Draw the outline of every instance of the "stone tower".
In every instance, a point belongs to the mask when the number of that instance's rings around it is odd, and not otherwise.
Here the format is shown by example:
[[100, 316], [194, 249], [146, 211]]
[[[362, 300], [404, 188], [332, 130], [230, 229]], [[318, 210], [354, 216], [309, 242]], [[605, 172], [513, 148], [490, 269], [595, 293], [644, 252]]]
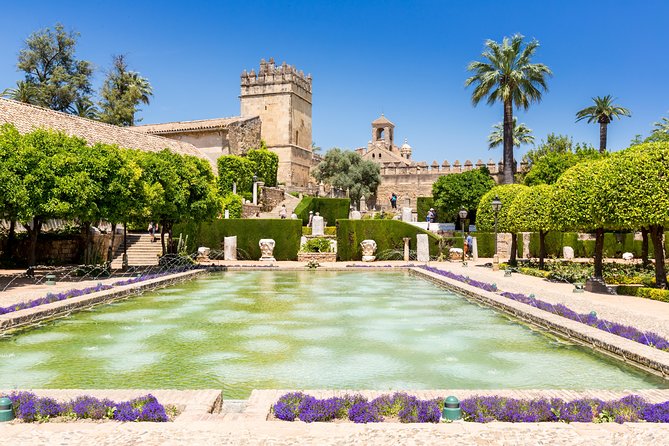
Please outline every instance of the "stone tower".
[[278, 181], [289, 187], [305, 187], [309, 182], [309, 171], [312, 161], [312, 77], [283, 62], [280, 66], [276, 66], [272, 58], [267, 62], [262, 58], [258, 74], [253, 69], [248, 73], [245, 69], [241, 76], [241, 117], [259, 116], [261, 120], [261, 137], [266, 143], [268, 148], [279, 155]]
[[385, 148], [389, 150], [393, 147], [394, 139], [394, 129], [395, 125], [390, 121], [382, 114], [380, 117], [372, 122], [372, 144], [377, 146], [377, 143], [381, 143], [387, 147]]

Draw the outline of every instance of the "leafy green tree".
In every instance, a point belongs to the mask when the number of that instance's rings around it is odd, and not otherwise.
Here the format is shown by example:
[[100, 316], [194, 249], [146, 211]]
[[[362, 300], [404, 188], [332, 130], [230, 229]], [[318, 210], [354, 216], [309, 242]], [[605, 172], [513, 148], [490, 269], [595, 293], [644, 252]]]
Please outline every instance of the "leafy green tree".
[[28, 206], [28, 194], [23, 180], [26, 173], [23, 159], [19, 156], [22, 137], [14, 126], [5, 124], [0, 127], [0, 218], [9, 221], [10, 225], [8, 230], [6, 250], [2, 255], [7, 259], [11, 259], [14, 250], [16, 238], [16, 221], [23, 216]]
[[251, 149], [246, 154], [246, 158], [250, 160], [254, 165], [253, 169], [255, 174], [264, 181], [265, 185], [273, 187], [277, 185], [277, 177], [279, 158], [277, 154], [267, 149], [263, 141], [260, 149]]
[[576, 122], [586, 119], [588, 123], [600, 123], [600, 145], [599, 149], [601, 153], [605, 153], [607, 149], [607, 125], [614, 119], [619, 119], [624, 116], [629, 118], [632, 114], [628, 109], [613, 104], [613, 99], [611, 95], [607, 95], [603, 97], [596, 96], [592, 98], [595, 105], [584, 108], [576, 113]]
[[515, 217], [511, 212], [512, 205], [520, 193], [528, 189], [527, 186], [516, 184], [508, 184], [494, 187], [483, 196], [480, 201], [477, 210], [477, 230], [482, 231], [494, 231], [495, 214], [492, 209], [492, 201], [497, 197], [501, 200], [502, 206], [497, 216], [497, 232], [510, 232], [512, 241], [509, 264], [514, 265], [517, 263], [517, 235], [515, 231], [514, 219]]
[[546, 256], [545, 241], [545, 237], [549, 230], [553, 229], [554, 225], [552, 215], [553, 189], [551, 186], [543, 184], [528, 188], [518, 193], [509, 208], [508, 214], [512, 219], [513, 232], [538, 232], [540, 244], [539, 265], [540, 269], [544, 269], [544, 260]]
[[547, 77], [551, 76], [553, 72], [545, 65], [531, 61], [540, 43], [535, 39], [523, 46], [524, 36], [517, 34], [510, 38], [505, 37], [501, 44], [492, 40], [487, 40], [485, 44], [486, 49], [481, 56], [487, 61], [473, 61], [466, 68], [474, 74], [465, 81], [465, 86], [476, 85], [472, 94], [472, 101], [475, 106], [485, 97], [487, 104], [492, 105], [497, 102], [502, 102], [504, 107], [503, 136], [504, 183], [509, 184], [514, 183], [513, 168], [513, 130], [514, 126], [513, 115], [513, 106], [529, 109], [529, 103], [541, 101], [542, 91], [547, 91]]
[[161, 224], [161, 242], [164, 254], [174, 252], [172, 229], [175, 223], [191, 220], [211, 220], [221, 212], [221, 201], [216, 188], [214, 175], [209, 164], [205, 161], [189, 155], [178, 155], [166, 149], [159, 152], [146, 152], [141, 159], [141, 166], [145, 174], [145, 181], [151, 190], [150, 199], [147, 205], [150, 217]]
[[435, 205], [440, 215], [448, 219], [457, 219], [457, 215], [460, 209], [464, 207], [468, 211], [468, 215], [471, 221], [475, 224], [477, 208], [482, 196], [495, 186], [495, 182], [491, 177], [488, 168], [484, 167], [461, 173], [440, 176], [433, 185], [432, 190]]
[[349, 190], [349, 196], [352, 202], [358, 205], [362, 196], [368, 196], [376, 193], [380, 180], [380, 169], [378, 165], [370, 161], [363, 160], [361, 156], [357, 153], [352, 151], [345, 151], [338, 148], [332, 148], [326, 152], [322, 160], [316, 168], [313, 174], [317, 181], [329, 184], [334, 187]]
[[661, 288], [667, 287], [663, 239], [664, 230], [669, 224], [669, 154], [669, 142], [640, 144], [617, 153], [609, 159], [606, 165], [599, 171], [599, 175], [604, 177], [599, 198], [612, 225], [619, 228], [636, 230], [640, 228], [646, 228], [654, 247], [656, 285]]
[[[518, 147], [523, 144], [530, 144], [534, 142], [534, 136], [531, 135], [532, 131], [523, 123], [517, 124], [517, 118], [513, 117], [513, 143], [514, 147]], [[490, 150], [503, 144], [503, 122], [493, 125], [493, 130], [488, 137], [489, 145]]]
[[236, 184], [236, 189], [238, 193], [247, 192], [251, 191], [253, 181], [253, 177], [255, 173], [255, 163], [248, 158], [236, 155], [225, 155], [218, 158], [217, 162], [218, 174], [218, 185], [219, 189], [223, 195], [232, 192], [233, 188], [233, 184]]
[[[27, 38], [24, 48], [19, 52], [17, 68], [25, 73], [25, 87], [30, 93], [24, 98], [35, 98], [25, 101], [58, 111], [69, 112], [77, 99], [88, 98], [91, 93], [91, 84], [92, 66], [90, 62], [76, 59], [75, 50], [78, 34], [73, 32], [66, 32], [61, 24], [56, 24], [54, 29], [43, 29], [32, 34]], [[18, 87], [23, 88], [20, 83]]]
[[575, 165], [562, 174], [554, 186], [553, 218], [556, 228], [562, 230], [573, 230], [594, 231], [596, 236], [594, 258], [594, 276], [599, 279], [603, 279], [603, 255], [604, 231], [610, 224], [606, 200], [601, 199], [608, 191], [604, 186], [606, 182], [604, 176], [600, 175], [607, 159], [603, 158], [598, 160], [582, 162]]
[[531, 186], [542, 184], [554, 184], [562, 173], [577, 163], [582, 161], [599, 158], [601, 155], [595, 148], [586, 144], [578, 143], [574, 144], [572, 139], [566, 136], [561, 135], [549, 134], [546, 141], [542, 141], [535, 149], [528, 151], [524, 157], [524, 161], [528, 162], [529, 169], [523, 178], [524, 184]]
[[121, 126], [133, 126], [137, 121], [134, 116], [141, 110], [137, 107], [142, 103], [148, 105], [152, 94], [152, 89], [150, 83], [136, 72], [130, 71], [124, 55], [113, 56], [113, 65], [106, 78], [101, 89], [100, 118], [103, 122]]
[[93, 102], [88, 98], [84, 97], [82, 98], [77, 98], [71, 107], [69, 111], [71, 114], [90, 119], [97, 120], [99, 117], [99, 111]]

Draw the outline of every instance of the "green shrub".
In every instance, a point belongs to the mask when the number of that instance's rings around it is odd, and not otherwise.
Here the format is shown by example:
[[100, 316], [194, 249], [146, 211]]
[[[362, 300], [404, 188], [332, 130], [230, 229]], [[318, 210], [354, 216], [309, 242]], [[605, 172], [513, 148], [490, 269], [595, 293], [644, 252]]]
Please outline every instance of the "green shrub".
[[[336, 226], [326, 226], [324, 229], [324, 235], [335, 236], [336, 236], [337, 232], [337, 230]], [[307, 236], [312, 235], [312, 229], [311, 227], [303, 226], [302, 229], [302, 235], [303, 235]]]
[[254, 165], [254, 172], [257, 176], [260, 179], [266, 184], [264, 185], [273, 187], [277, 185], [277, 175], [279, 159], [277, 154], [268, 150], [265, 147], [260, 149], [252, 149], [247, 152], [246, 156]]
[[245, 157], [234, 155], [225, 155], [218, 158], [217, 162], [218, 172], [218, 180], [219, 190], [224, 194], [230, 193], [233, 189], [233, 183], [236, 183], [236, 189], [238, 193], [247, 192], [251, 190], [252, 186], [255, 164], [250, 160]]
[[345, 198], [344, 199], [330, 198], [304, 197], [297, 206], [294, 211], [298, 218], [302, 220], [302, 224], [307, 226], [309, 218], [309, 211], [313, 211], [314, 215], [318, 212], [330, 226], [334, 225], [338, 219], [347, 219], [349, 214], [350, 204], [350, 200]]
[[403, 250], [404, 243], [402, 238], [410, 236], [412, 249], [415, 249], [417, 234], [428, 234], [430, 255], [436, 257], [439, 253], [439, 237], [418, 227], [396, 220], [353, 220], [343, 219], [337, 221], [338, 261], [361, 260], [361, 254], [360, 242], [367, 239], [375, 240], [377, 247], [377, 253], [390, 250]]
[[641, 297], [664, 302], [669, 302], [669, 290], [665, 290], [656, 288], [641, 287], [629, 286], [618, 286], [616, 290], [618, 295], [627, 295]]
[[330, 240], [322, 237], [317, 237], [308, 240], [302, 247], [301, 250], [304, 252], [331, 252], [331, 245]]
[[[433, 197], [417, 197], [417, 220], [421, 222], [426, 221], [426, 217], [429, 209], [434, 207], [434, 201]], [[436, 216], [439, 218], [439, 215]]]
[[251, 260], [260, 258], [259, 240], [265, 238], [275, 239], [276, 245], [274, 251], [274, 257], [278, 260], [296, 260], [300, 242], [301, 232], [301, 224], [300, 220], [284, 219], [219, 219], [212, 222], [178, 224], [174, 226], [173, 232], [177, 238], [179, 234], [188, 235], [188, 252], [194, 252], [199, 246], [206, 246], [216, 250], [222, 250], [224, 237], [237, 235], [237, 248], [248, 255]]
[[229, 212], [229, 218], [241, 218], [242, 214], [242, 197], [238, 195], [230, 193], [222, 198], [222, 205], [223, 211], [228, 210]]

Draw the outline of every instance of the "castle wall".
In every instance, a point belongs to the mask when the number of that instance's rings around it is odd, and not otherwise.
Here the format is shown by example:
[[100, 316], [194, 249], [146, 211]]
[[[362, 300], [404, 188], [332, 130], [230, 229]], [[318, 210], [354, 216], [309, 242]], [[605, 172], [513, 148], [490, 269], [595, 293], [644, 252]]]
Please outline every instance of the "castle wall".
[[279, 156], [279, 164], [277, 177], [277, 181], [285, 185], [297, 187], [306, 187], [310, 181], [310, 169], [312, 165], [312, 151], [296, 146], [281, 146], [268, 148]]
[[227, 138], [224, 142], [224, 148], [227, 148], [228, 153], [238, 155], [246, 153], [250, 149], [260, 147], [261, 137], [261, 121], [258, 117], [229, 124], [227, 130]]
[[218, 129], [216, 130], [191, 131], [180, 133], [172, 133], [160, 135], [167, 138], [192, 144], [199, 149], [215, 162], [217, 158], [227, 153], [227, 145], [223, 141], [227, 141], [227, 130]]

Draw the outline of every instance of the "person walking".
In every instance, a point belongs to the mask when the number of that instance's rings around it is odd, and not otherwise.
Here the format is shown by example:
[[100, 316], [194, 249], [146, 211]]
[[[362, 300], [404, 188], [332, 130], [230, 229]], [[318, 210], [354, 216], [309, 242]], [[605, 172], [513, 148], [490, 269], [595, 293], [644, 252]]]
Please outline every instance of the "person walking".
[[282, 204], [281, 208], [279, 212], [279, 215], [281, 219], [286, 219], [287, 217], [287, 210], [285, 204]]
[[149, 226], [148, 227], [148, 231], [151, 237], [151, 242], [155, 242], [156, 241], [155, 237], [155, 233], [156, 227], [155, 227], [153, 222], [150, 222]]
[[467, 253], [467, 257], [471, 259], [472, 257], [473, 259], [473, 238], [471, 234], [472, 233], [467, 233], [466, 239]]
[[390, 198], [391, 208], [393, 209], [397, 209], [397, 195], [394, 193], [393, 192]]

